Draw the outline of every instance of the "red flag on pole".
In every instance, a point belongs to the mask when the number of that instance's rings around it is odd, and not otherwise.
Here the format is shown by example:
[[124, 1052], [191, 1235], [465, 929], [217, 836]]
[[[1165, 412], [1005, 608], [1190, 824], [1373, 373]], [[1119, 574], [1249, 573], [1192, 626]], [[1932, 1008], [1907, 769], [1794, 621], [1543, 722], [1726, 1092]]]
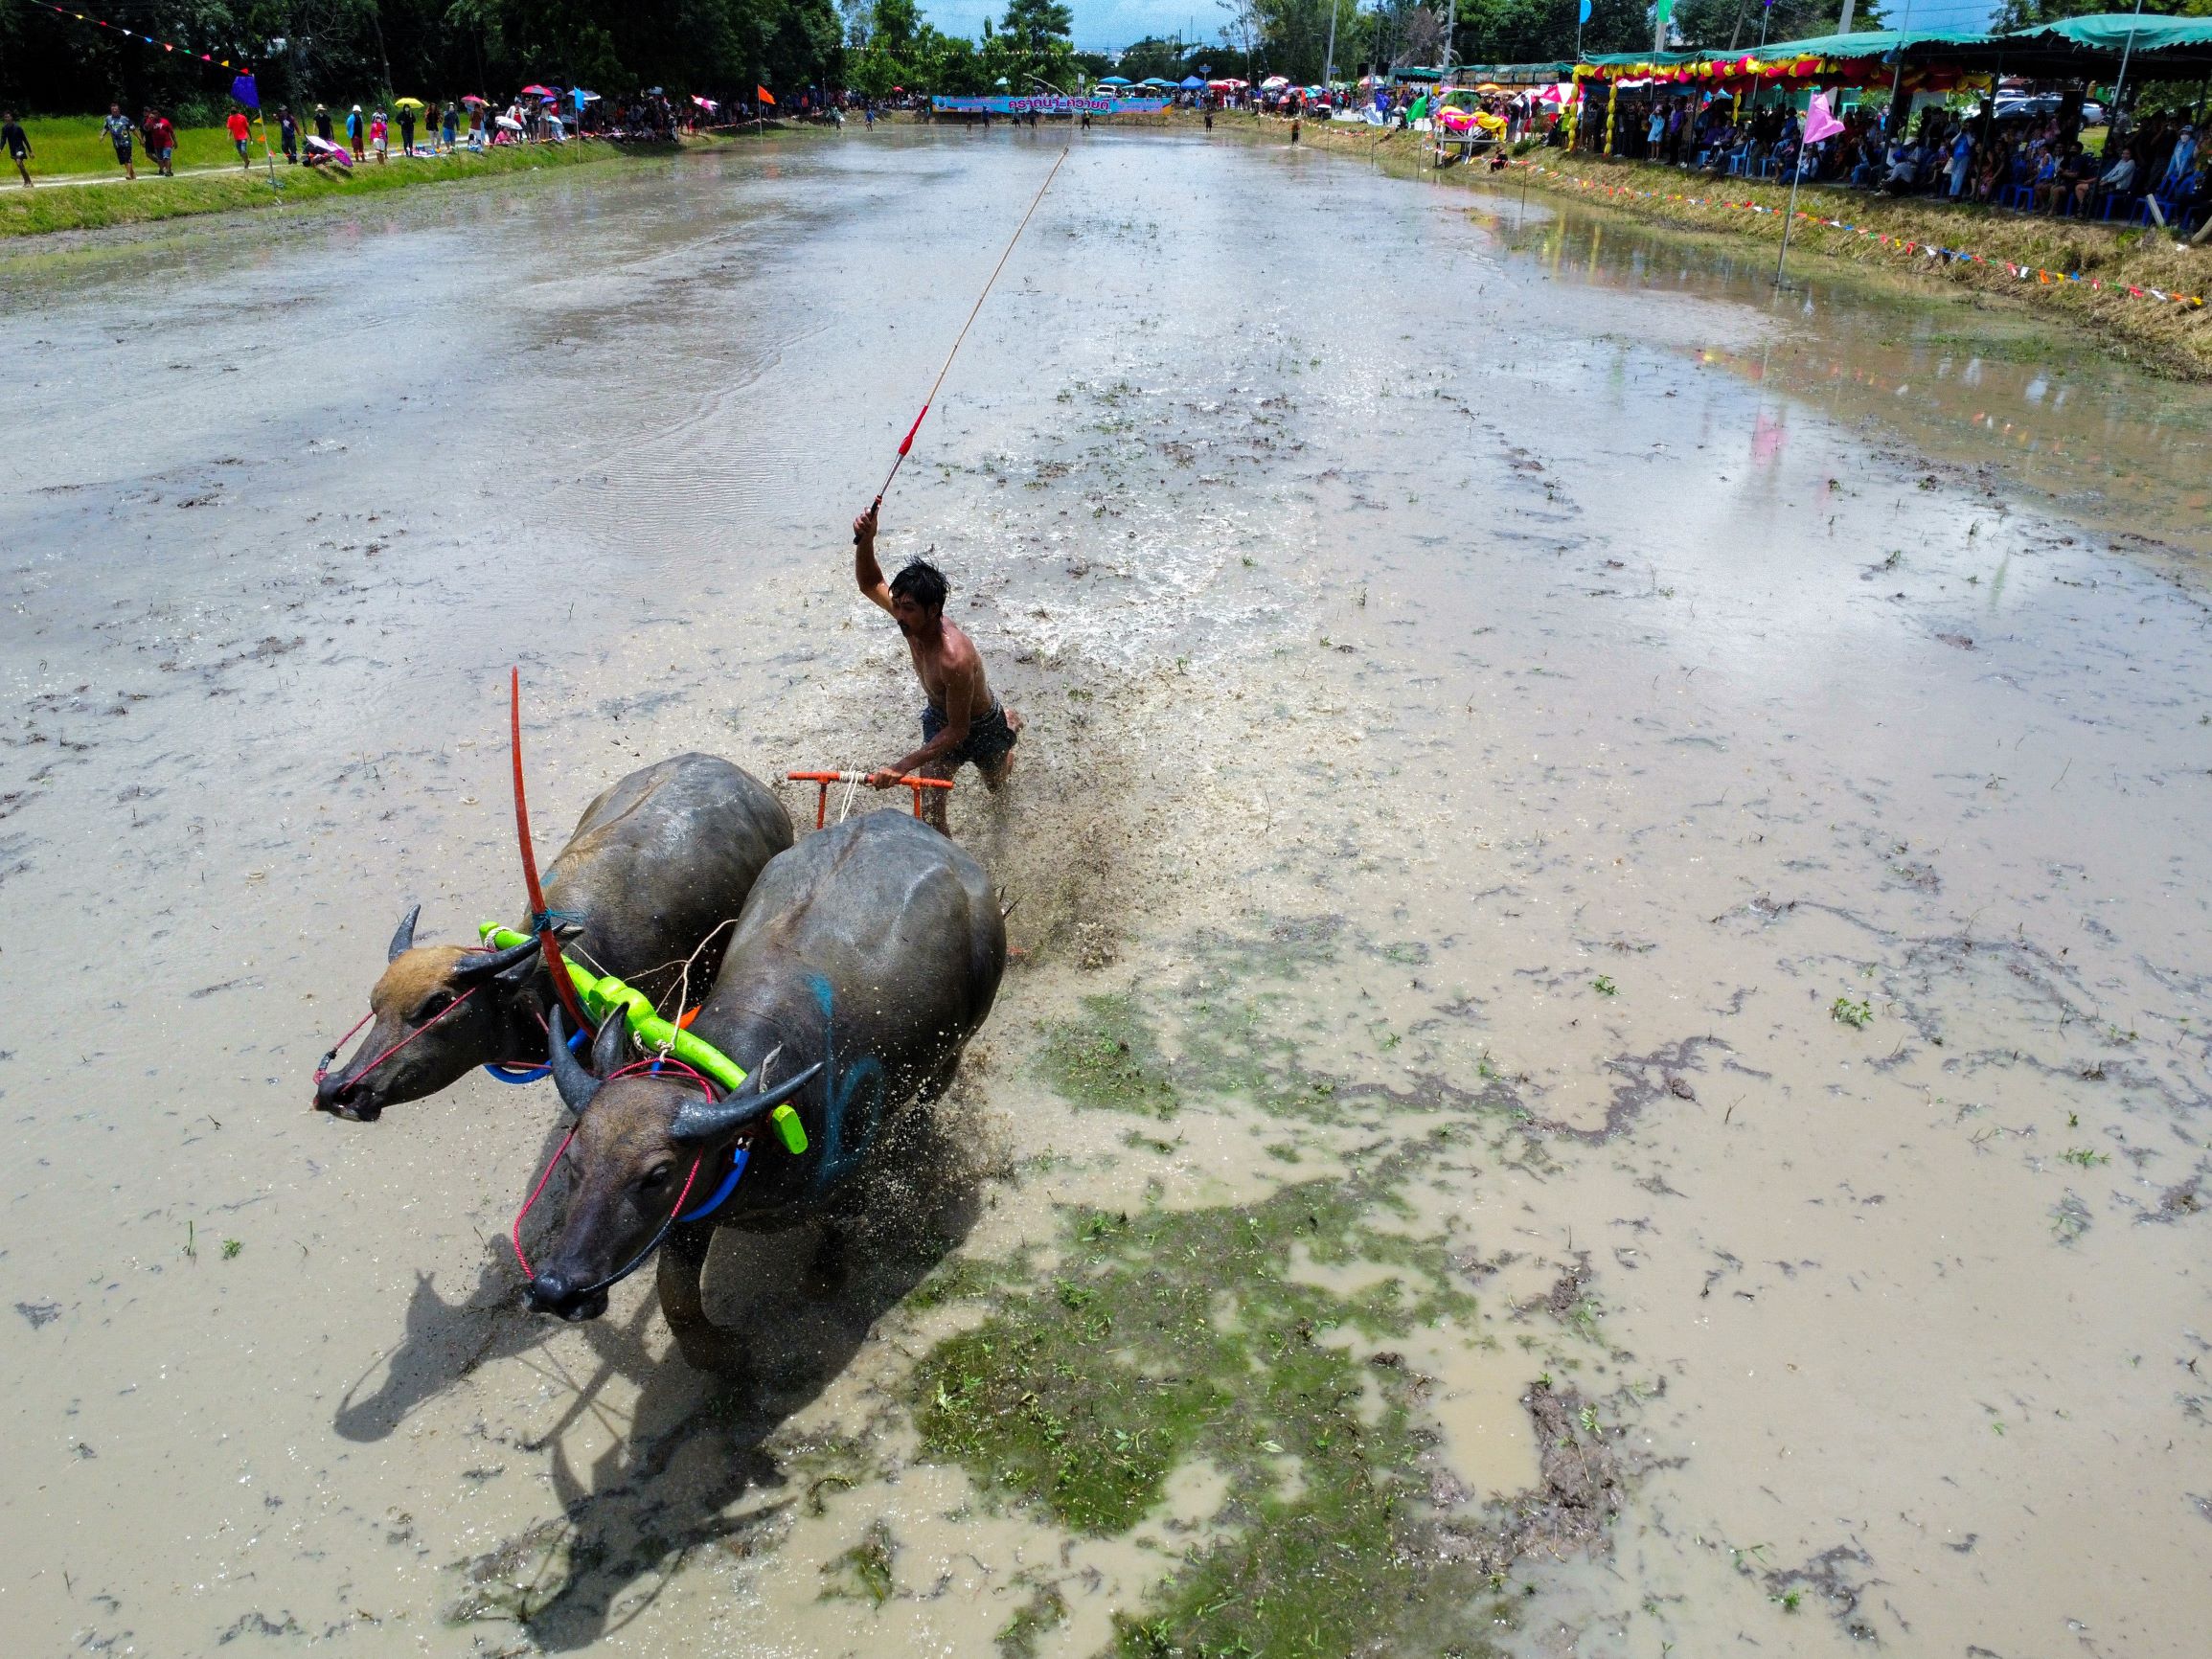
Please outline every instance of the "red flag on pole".
[[773, 106], [777, 102], [774, 96], [765, 88], [757, 84], [756, 89], [757, 96], [760, 102], [765, 104]]

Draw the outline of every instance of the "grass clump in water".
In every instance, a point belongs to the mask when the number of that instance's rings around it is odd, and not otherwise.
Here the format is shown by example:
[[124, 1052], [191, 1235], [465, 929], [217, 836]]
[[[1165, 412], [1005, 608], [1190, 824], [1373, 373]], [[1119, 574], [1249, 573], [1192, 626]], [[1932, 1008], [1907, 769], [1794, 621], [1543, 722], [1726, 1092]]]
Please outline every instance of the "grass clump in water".
[[891, 1565], [896, 1547], [887, 1523], [879, 1518], [872, 1523], [859, 1542], [824, 1564], [821, 1570], [826, 1581], [819, 1599], [866, 1601], [878, 1607], [889, 1599], [896, 1587]]
[[1041, 1638], [1063, 1623], [1068, 1613], [1067, 1602], [1057, 1585], [1045, 1584], [1038, 1587], [995, 1636], [994, 1643], [1003, 1659], [1037, 1659]]
[[[1391, 1198], [1387, 1177], [1301, 1183], [1254, 1205], [1122, 1216], [1087, 1210], [1071, 1213], [1060, 1271], [1047, 1285], [1005, 1295], [982, 1326], [939, 1344], [916, 1373], [917, 1418], [924, 1456], [963, 1466], [983, 1489], [1039, 1506], [1069, 1530], [1097, 1536], [1127, 1533], [1157, 1505], [1175, 1467], [1202, 1458], [1228, 1477], [1225, 1510], [1141, 1613], [1117, 1614], [1116, 1651], [1128, 1656], [1364, 1651], [1392, 1631], [1425, 1630], [1481, 1588], [1471, 1570], [1442, 1562], [1425, 1538], [1423, 1447], [1403, 1370], [1364, 1366], [1332, 1332], [1379, 1339], [1472, 1310], [1440, 1246], [1364, 1226], [1361, 1213]], [[1343, 1293], [1290, 1278], [1296, 1248], [1322, 1265], [1378, 1261], [1402, 1270], [1358, 1292]], [[1471, 1626], [1461, 1650], [1481, 1650]]]
[[1091, 996], [1083, 999], [1084, 1020], [1050, 1027], [1038, 1065], [1045, 1081], [1077, 1105], [1135, 1112], [1163, 1119], [1173, 1117], [1181, 1103], [1149, 1030], [1127, 994]]

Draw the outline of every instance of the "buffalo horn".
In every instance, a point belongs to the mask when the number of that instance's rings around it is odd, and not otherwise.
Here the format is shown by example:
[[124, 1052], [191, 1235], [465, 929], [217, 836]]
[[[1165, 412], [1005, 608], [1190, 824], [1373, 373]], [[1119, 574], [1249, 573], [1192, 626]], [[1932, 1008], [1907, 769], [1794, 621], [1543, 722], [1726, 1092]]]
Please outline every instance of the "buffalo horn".
[[395, 961], [413, 946], [415, 931], [422, 906], [417, 903], [400, 920], [388, 948], [388, 962]]
[[450, 978], [457, 983], [471, 983], [498, 973], [529, 959], [542, 949], [537, 941], [533, 939], [504, 950], [471, 953], [465, 956], [450, 970]]
[[671, 1131], [671, 1138], [680, 1143], [704, 1144], [729, 1134], [765, 1116], [804, 1087], [823, 1067], [819, 1060], [785, 1081], [764, 1091], [759, 1084], [766, 1067], [756, 1068], [738, 1090], [717, 1102], [689, 1102], [680, 1109]]
[[618, 1069], [623, 1062], [627, 1033], [626, 1010], [618, 1007], [611, 1010], [602, 1021], [593, 1049], [592, 1070], [603, 1079]]
[[569, 1034], [563, 1011], [556, 1005], [549, 1014], [549, 1065], [562, 1101], [572, 1113], [580, 1114], [588, 1106], [601, 1082], [575, 1056], [568, 1047]]

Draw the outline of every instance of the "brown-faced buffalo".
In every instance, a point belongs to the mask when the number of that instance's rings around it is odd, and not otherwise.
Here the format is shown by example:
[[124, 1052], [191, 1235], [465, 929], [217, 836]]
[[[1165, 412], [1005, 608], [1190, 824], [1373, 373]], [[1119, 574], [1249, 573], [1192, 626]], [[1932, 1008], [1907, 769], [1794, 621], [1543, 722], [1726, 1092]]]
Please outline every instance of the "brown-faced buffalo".
[[[693, 752], [664, 761], [624, 777], [591, 803], [543, 881], [546, 905], [560, 916], [559, 932], [578, 963], [623, 980], [657, 1002], [688, 972], [694, 989], [710, 986], [739, 914], [764, 866], [793, 844], [793, 830], [784, 807], [759, 781], [727, 761]], [[505, 951], [413, 944], [419, 904], [401, 920], [389, 947], [388, 965], [371, 994], [370, 1027], [350, 1060], [320, 1078], [313, 1104], [349, 1119], [374, 1122], [389, 1104], [432, 1095], [482, 1063], [534, 1064], [546, 1047], [544, 1012], [555, 1001], [551, 976], [535, 941]]]
[[[699, 1274], [716, 1226], [784, 1228], [825, 1211], [889, 1118], [912, 1102], [932, 1100], [949, 1084], [967, 1043], [990, 1011], [1005, 963], [1005, 924], [990, 878], [976, 861], [946, 837], [906, 814], [877, 811], [810, 836], [768, 864], [748, 900], [715, 988], [690, 1028], [749, 1074], [736, 1092], [705, 1091], [696, 1079], [619, 1068], [620, 1038], [596, 1043], [589, 1070], [563, 1046], [564, 1023], [555, 1010], [551, 1057], [562, 1098], [579, 1118], [565, 1156], [571, 1174], [566, 1213], [526, 1292], [530, 1307], [572, 1320], [595, 1318], [607, 1307], [606, 1287], [667, 1233], [658, 1269], [661, 1305], [685, 1358], [704, 1370], [743, 1370], [740, 1343], [704, 1317]], [[786, 1098], [802, 1118], [810, 1145], [794, 1157], [765, 1128], [769, 1109]], [[720, 1205], [706, 1210], [742, 1150], [743, 1176]], [[682, 1193], [685, 1219], [671, 1226]]]

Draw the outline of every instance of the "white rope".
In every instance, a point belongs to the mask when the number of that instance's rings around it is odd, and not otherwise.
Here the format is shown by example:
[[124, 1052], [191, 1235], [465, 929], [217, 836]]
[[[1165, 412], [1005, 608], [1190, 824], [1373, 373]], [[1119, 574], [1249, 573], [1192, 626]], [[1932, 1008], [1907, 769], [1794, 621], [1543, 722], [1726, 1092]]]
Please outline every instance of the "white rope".
[[845, 821], [855, 800], [857, 788], [867, 775], [856, 771], [846, 771], [840, 775], [846, 785], [840, 804], [840, 807], [837, 820], [840, 824]]

